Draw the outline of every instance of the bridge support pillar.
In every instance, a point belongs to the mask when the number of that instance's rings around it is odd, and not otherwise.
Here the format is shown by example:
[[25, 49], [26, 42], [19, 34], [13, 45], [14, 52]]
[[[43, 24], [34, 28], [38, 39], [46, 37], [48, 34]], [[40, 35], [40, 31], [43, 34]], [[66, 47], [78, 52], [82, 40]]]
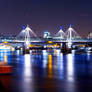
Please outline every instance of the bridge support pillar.
[[72, 49], [72, 42], [68, 42], [67, 45], [67, 52], [70, 53], [71, 53]]
[[28, 49], [24, 48], [23, 50], [23, 54], [30, 54], [30, 49]]
[[61, 48], [61, 52], [64, 53], [71, 53], [72, 48], [71, 50], [71, 48], [72, 44], [64, 42], [63, 41]]
[[62, 44], [61, 42], [61, 52], [63, 53], [67, 53], [67, 49], [66, 44], [64, 41]]
[[23, 53], [24, 54], [30, 54], [29, 42], [28, 44], [24, 44]]

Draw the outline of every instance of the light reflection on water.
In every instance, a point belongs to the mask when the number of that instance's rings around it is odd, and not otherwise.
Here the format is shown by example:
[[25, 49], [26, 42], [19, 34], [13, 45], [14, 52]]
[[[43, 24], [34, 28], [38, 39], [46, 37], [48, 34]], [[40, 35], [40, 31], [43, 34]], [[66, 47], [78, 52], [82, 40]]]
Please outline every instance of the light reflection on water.
[[6, 53], [4, 56], [4, 62], [7, 63], [8, 63], [8, 57]]
[[3, 62], [8, 63], [8, 55], [10, 55], [9, 51], [8, 54], [5, 50], [3, 53], [3, 50], [0, 54], [0, 61]]
[[50, 55], [52, 54], [48, 55], [48, 77], [51, 78], [53, 77], [52, 70], [52, 55]]
[[58, 62], [57, 63], [57, 68], [59, 72], [58, 72], [60, 80], [61, 79], [65, 78], [63, 77], [64, 73], [64, 65], [63, 58], [63, 54], [61, 52], [59, 56], [57, 56], [57, 61], [60, 61]]
[[32, 75], [31, 66], [31, 58], [30, 54], [25, 54], [24, 57], [24, 76], [31, 76]]
[[57, 62], [58, 70], [59, 68], [62, 72], [63, 70], [63, 54], [61, 52], [59, 56], [57, 56], [57, 61], [60, 61], [58, 62]]
[[89, 62], [91, 58], [89, 57], [91, 57], [91, 53], [88, 52], [87, 55], [87, 59]]
[[73, 58], [75, 57], [71, 54], [68, 54], [67, 57], [67, 78], [69, 81], [73, 81], [74, 79], [74, 63], [73, 65], [74, 61]]
[[48, 54], [46, 50], [43, 50], [43, 68], [46, 68], [48, 61]]
[[[81, 79], [82, 81], [82, 79], [87, 77], [87, 78], [91, 77], [92, 79], [92, 55], [91, 53], [81, 54], [75, 54], [74, 50], [71, 54], [63, 54], [59, 51], [61, 50], [46, 50], [40, 51], [42, 50], [36, 51], [30, 51], [30, 54], [22, 54], [22, 52], [18, 50], [19, 51], [11, 52], [0, 52], [0, 61], [2, 61], [6, 62], [11, 65], [14, 66], [14, 72], [12, 76], [10, 76], [10, 80], [8, 77], [0, 77], [0, 81], [4, 84], [2, 85], [6, 85], [6, 88], [12, 88], [15, 90], [18, 88], [19, 92], [35, 92], [37, 91], [35, 91], [37, 87], [42, 88], [42, 87], [44, 88], [48, 87], [54, 89], [54, 87], [58, 87], [59, 85], [59, 89], [58, 90], [62, 89], [60, 88], [66, 86], [66, 89], [64, 90], [68, 90], [65, 92], [75, 92], [76, 86], [76, 78]], [[12, 85], [12, 87], [7, 87], [7, 85]], [[61, 81], [56, 81], [59, 80]], [[18, 92], [18, 91], [14, 91], [17, 92]], [[53, 92], [55, 91], [50, 91]], [[14, 92], [13, 90], [12, 92]], [[47, 92], [49, 92], [48, 90]], [[56, 92], [58, 92], [57, 90]], [[55, 80], [56, 79], [58, 80]]]
[[[64, 55], [64, 54], [61, 53], [60, 50], [49, 51], [45, 50], [41, 51], [30, 51], [30, 54], [27, 54], [23, 55], [20, 50], [13, 52], [5, 52], [7, 51], [0, 52], [0, 61], [8, 62], [10, 65], [12, 62], [12, 65], [17, 65], [15, 64], [20, 65], [16, 67], [16, 71], [20, 72], [24, 72], [19, 74], [23, 74], [24, 73], [23, 77], [28, 76], [28, 77], [32, 76], [35, 76], [38, 72], [36, 74], [33, 72], [32, 71], [34, 68], [38, 70], [39, 70], [40, 67], [42, 69], [40, 70], [45, 70], [45, 71], [40, 71], [45, 73], [41, 73], [46, 77], [53, 78], [62, 79], [66, 78], [69, 81], [74, 81], [74, 80], [77, 75], [80, 76], [86, 75], [87, 68], [86, 70], [87, 65], [89, 65], [90, 69], [92, 68], [91, 65], [92, 65], [91, 61], [92, 61], [91, 59], [92, 55], [91, 53], [83, 54], [78, 54], [77, 56], [73, 50], [73, 53]], [[18, 71], [17, 67], [22, 68]], [[91, 64], [87, 64], [88, 60], [90, 63]], [[89, 75], [92, 75], [92, 73], [91, 71]], [[42, 75], [38, 74], [39, 75], [41, 76]]]

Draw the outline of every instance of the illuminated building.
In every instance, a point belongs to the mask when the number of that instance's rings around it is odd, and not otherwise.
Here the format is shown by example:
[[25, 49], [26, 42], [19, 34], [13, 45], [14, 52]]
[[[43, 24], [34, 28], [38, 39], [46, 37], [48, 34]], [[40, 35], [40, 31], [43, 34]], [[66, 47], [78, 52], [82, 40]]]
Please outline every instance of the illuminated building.
[[51, 38], [51, 36], [50, 32], [44, 32], [44, 33], [43, 37], [46, 38]]
[[88, 37], [88, 38], [92, 38], [92, 32], [89, 32]]

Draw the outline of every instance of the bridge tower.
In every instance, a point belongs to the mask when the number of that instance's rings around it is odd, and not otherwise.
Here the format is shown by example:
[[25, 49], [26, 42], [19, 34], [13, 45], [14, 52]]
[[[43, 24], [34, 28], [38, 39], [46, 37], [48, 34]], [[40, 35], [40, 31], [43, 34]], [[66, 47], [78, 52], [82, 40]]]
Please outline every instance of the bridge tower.
[[25, 41], [24, 46], [25, 44], [25, 49], [29, 49], [30, 41], [30, 30], [31, 30], [27, 24], [27, 27], [24, 29], [25, 33]]
[[65, 34], [63, 30], [62, 26], [60, 26], [60, 30], [58, 32], [55, 36], [60, 38], [63, 39], [65, 38]]
[[66, 52], [71, 52], [72, 44], [72, 40], [76, 38], [78, 35], [72, 27], [71, 23], [68, 29], [65, 33], [66, 37], [66, 42], [68, 43], [63, 43], [63, 47], [62, 45], [63, 48], [63, 51]]
[[29, 51], [29, 47], [31, 39], [31, 37], [37, 37], [37, 36], [32, 30], [29, 26], [28, 24], [25, 28], [23, 25], [23, 29], [16, 38], [20, 40], [23, 40], [24, 42], [24, 48], [25, 52], [28, 51]]
[[68, 42], [67, 44], [68, 48], [71, 48], [72, 44], [72, 35], [73, 37], [72, 33], [74, 29], [73, 30], [71, 23], [67, 31], [68, 34], [67, 34], [66, 38]]

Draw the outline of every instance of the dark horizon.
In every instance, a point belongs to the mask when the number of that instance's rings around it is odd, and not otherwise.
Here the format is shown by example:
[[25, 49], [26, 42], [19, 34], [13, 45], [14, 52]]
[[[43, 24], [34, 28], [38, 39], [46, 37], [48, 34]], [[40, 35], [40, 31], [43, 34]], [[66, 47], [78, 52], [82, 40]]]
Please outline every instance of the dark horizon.
[[1, 0], [0, 3], [0, 33], [11, 34], [18, 34], [21, 30], [21, 26], [29, 24], [29, 25], [32, 29], [38, 36], [42, 36], [44, 32], [48, 30], [53, 35], [55, 35], [59, 30], [59, 26], [61, 25], [63, 26], [63, 30], [66, 31], [68, 28], [70, 23], [71, 25], [72, 23], [73, 27], [78, 34], [83, 37], [87, 37], [88, 33], [91, 32], [92, 26], [92, 9], [92, 1], [88, 0], [75, 0], [77, 1], [73, 0], [43, 0], [45, 1], [41, 0], [38, 1], [34, 0]]

